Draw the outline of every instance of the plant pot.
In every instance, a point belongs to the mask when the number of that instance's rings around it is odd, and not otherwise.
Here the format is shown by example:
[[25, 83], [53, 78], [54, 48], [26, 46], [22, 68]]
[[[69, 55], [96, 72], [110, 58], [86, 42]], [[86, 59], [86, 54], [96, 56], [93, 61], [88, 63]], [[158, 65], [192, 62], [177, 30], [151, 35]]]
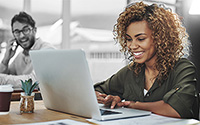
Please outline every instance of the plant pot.
[[26, 95], [24, 92], [22, 94], [21, 92], [20, 106], [20, 113], [33, 113], [34, 111], [34, 97], [35, 93], [32, 93], [31, 96]]

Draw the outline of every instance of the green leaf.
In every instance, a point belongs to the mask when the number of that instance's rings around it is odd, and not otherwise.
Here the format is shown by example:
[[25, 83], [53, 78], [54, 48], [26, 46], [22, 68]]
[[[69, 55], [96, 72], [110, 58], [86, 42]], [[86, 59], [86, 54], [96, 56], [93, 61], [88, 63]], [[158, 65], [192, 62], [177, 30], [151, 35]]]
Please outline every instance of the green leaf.
[[27, 92], [29, 93], [30, 90], [32, 86], [32, 79], [29, 79], [27, 82]]
[[26, 87], [26, 83], [21, 80], [22, 86], [23, 91], [26, 93], [27, 88]]
[[23, 81], [21, 79], [20, 82], [21, 80], [23, 91], [25, 87], [25, 86]]
[[24, 91], [25, 91], [23, 87], [22, 89]]
[[39, 83], [36, 81], [31, 87], [29, 91], [29, 95], [31, 95], [31, 94], [35, 88]]
[[25, 94], [30, 96], [33, 91], [35, 88], [39, 83], [37, 82], [36, 81], [33, 85], [32, 83], [32, 79], [31, 78], [29, 79], [24, 81], [20, 80], [22, 84], [22, 88], [21, 86], [22, 90], [26, 93]]

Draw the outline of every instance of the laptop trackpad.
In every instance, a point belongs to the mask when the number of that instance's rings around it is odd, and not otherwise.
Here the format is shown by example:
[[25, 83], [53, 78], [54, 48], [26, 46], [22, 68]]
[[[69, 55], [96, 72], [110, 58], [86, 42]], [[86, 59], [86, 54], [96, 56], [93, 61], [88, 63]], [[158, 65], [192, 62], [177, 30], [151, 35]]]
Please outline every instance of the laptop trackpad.
[[101, 115], [109, 115], [118, 114], [122, 114], [122, 112], [110, 111], [111, 110], [100, 109]]

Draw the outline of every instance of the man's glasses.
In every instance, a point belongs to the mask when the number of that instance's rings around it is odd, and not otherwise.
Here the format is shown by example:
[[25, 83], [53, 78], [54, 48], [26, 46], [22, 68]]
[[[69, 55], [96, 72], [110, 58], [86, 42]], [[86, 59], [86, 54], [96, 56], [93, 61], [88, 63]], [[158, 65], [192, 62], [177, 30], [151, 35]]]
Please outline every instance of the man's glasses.
[[25, 27], [21, 30], [17, 30], [13, 31], [14, 36], [19, 37], [21, 32], [25, 35], [29, 35], [31, 30], [33, 30], [29, 27]]

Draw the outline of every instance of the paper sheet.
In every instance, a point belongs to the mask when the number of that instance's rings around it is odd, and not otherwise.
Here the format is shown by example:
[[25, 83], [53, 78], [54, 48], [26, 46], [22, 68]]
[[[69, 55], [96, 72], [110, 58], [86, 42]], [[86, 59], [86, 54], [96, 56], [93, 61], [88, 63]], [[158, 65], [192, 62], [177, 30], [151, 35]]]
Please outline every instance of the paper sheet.
[[79, 122], [74, 120], [67, 119], [63, 119], [65, 120], [60, 120], [45, 122], [39, 122], [35, 123], [21, 124], [14, 124], [17, 125], [92, 125], [88, 123]]
[[199, 121], [194, 119], [182, 119], [167, 117], [154, 114], [152, 114], [149, 116], [137, 117], [124, 119], [120, 119], [107, 121], [98, 121], [91, 119], [87, 119], [88, 121], [96, 123], [100, 125], [170, 125], [168, 124], [173, 125], [184, 125], [188, 124], [186, 125], [193, 124], [200, 125]]

